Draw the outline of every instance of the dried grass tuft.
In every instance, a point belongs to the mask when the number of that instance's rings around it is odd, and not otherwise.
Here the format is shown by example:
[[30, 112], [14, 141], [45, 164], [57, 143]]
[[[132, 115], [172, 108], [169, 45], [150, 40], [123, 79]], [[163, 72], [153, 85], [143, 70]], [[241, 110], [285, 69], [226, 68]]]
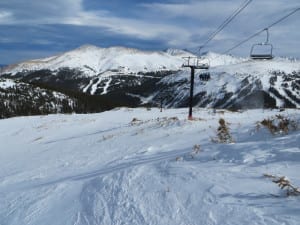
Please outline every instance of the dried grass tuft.
[[298, 187], [296, 187], [290, 183], [290, 181], [285, 176], [281, 176], [281, 177], [268, 174], [264, 174], [264, 177], [271, 178], [273, 183], [277, 184], [281, 189], [286, 189], [287, 193], [287, 196], [299, 196], [300, 194], [300, 188]]

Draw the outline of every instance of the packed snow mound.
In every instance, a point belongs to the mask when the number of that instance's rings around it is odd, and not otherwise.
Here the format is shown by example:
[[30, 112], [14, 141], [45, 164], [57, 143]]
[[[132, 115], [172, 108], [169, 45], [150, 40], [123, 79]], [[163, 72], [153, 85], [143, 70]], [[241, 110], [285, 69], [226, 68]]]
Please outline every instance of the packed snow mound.
[[[300, 117], [299, 110], [287, 110], [283, 112], [276, 110], [252, 110], [241, 112], [232, 112], [224, 110], [194, 109], [194, 120], [187, 120], [187, 109], [165, 110], [140, 108], [136, 109], [122, 108], [98, 114], [75, 115], [77, 114], [23, 117], [0, 120], [0, 220], [1, 225], [103, 225], [129, 225], [172, 224], [231, 225], [235, 224], [248, 225], [298, 225], [300, 220], [299, 196], [287, 196], [287, 191], [280, 188], [270, 180], [266, 179], [262, 174], [269, 174], [288, 177], [293, 185], [300, 187], [300, 131], [293, 129], [272, 134], [259, 122], [279, 115], [299, 123]], [[226, 125], [234, 142], [228, 143], [216, 142], [221, 118], [225, 120]]]

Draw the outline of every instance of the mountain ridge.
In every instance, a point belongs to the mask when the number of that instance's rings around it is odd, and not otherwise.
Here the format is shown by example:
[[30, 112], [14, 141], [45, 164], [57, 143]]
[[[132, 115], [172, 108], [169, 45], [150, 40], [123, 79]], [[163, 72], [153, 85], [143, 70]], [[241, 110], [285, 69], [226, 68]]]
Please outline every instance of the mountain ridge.
[[[177, 49], [168, 49], [164, 51], [144, 51], [118, 46], [107, 48], [102, 48], [91, 45], [84, 45], [71, 51], [47, 58], [34, 60], [7, 67], [2, 70], [0, 78], [2, 77], [63, 91], [65, 93], [70, 91], [91, 95], [102, 96], [109, 101], [116, 101], [123, 105], [137, 106], [146, 105], [155, 106], [161, 104], [165, 107], [187, 107], [189, 96], [190, 74], [189, 68], [181, 68], [184, 61], [183, 57], [197, 57], [191, 53]], [[245, 108], [272, 108], [285, 107], [300, 108], [300, 60], [278, 57], [268, 61], [264, 60], [259, 61], [246, 58], [223, 55], [212, 52], [207, 52], [198, 59], [208, 62], [210, 66], [209, 70], [196, 70], [194, 94], [194, 105], [199, 107], [230, 108], [236, 109]], [[209, 75], [207, 80], [200, 79], [203, 73]]]
[[[1, 74], [10, 74], [14, 75], [18, 72], [23, 71], [32, 71], [42, 69], [56, 70], [62, 67], [77, 68], [81, 68], [84, 73], [88, 76], [93, 76], [109, 70], [114, 70], [126, 67], [130, 71], [135, 73], [143, 71], [155, 71], [160, 70], [164, 67], [170, 70], [177, 70], [182, 65], [182, 56], [193, 56], [191, 53], [181, 50], [181, 53], [175, 56], [163, 51], [144, 51], [132, 48], [117, 46], [106, 48], [102, 48], [92, 45], [84, 45], [73, 50], [50, 57], [22, 62], [17, 64], [10, 65], [2, 70]], [[85, 65], [88, 68], [84, 68]]]

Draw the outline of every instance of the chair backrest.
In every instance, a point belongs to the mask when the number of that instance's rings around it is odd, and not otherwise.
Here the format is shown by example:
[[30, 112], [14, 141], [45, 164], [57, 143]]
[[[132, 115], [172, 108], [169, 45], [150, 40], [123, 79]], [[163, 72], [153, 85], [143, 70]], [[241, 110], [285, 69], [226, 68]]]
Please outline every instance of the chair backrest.
[[209, 60], [204, 58], [194, 57], [183, 57], [184, 61], [184, 62], [182, 66], [183, 67], [193, 67], [197, 69], [205, 69], [205, 70], [209, 69], [210, 65], [209, 67]]
[[260, 43], [252, 45], [252, 47], [250, 53], [250, 58], [255, 59], [273, 59], [273, 45], [268, 43]]
[[205, 69], [205, 70], [209, 69], [210, 65], [210, 63], [209, 59], [205, 58], [203, 58], [199, 57], [201, 58], [197, 58], [197, 65], [198, 69]]

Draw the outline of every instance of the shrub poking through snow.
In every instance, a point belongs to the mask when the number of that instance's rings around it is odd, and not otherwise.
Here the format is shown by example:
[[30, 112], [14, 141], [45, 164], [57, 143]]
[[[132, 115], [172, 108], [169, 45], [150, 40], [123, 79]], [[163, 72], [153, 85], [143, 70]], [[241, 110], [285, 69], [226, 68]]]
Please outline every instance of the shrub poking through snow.
[[193, 151], [191, 153], [191, 157], [194, 158], [201, 150], [201, 149], [199, 144], [195, 144], [193, 147]]
[[281, 177], [268, 174], [264, 174], [265, 177], [273, 179], [272, 180], [272, 182], [276, 183], [281, 189], [285, 189], [287, 192], [287, 196], [300, 196], [300, 188], [298, 187], [296, 187], [290, 183], [290, 181], [284, 176]]
[[166, 127], [176, 124], [178, 124], [179, 120], [180, 121], [178, 117], [164, 117], [160, 118], [157, 118], [157, 123], [159, 127]]
[[181, 156], [177, 156], [176, 159], [176, 161], [183, 161], [183, 157]]
[[265, 127], [274, 135], [279, 133], [282, 134], [288, 134], [290, 130], [291, 131], [299, 129], [298, 128], [298, 122], [290, 119], [284, 116], [280, 115], [275, 115], [277, 116], [266, 119], [263, 120], [256, 125], [258, 125], [257, 128], [259, 129], [261, 125]]
[[136, 118], [135, 119], [134, 117], [130, 123], [132, 126], [137, 125], [143, 124], [142, 123], [143, 121]]
[[217, 132], [217, 138], [215, 138], [214, 137], [213, 142], [224, 143], [232, 143], [233, 141], [233, 139], [231, 135], [229, 129], [228, 124], [222, 117], [219, 121], [219, 126]]

